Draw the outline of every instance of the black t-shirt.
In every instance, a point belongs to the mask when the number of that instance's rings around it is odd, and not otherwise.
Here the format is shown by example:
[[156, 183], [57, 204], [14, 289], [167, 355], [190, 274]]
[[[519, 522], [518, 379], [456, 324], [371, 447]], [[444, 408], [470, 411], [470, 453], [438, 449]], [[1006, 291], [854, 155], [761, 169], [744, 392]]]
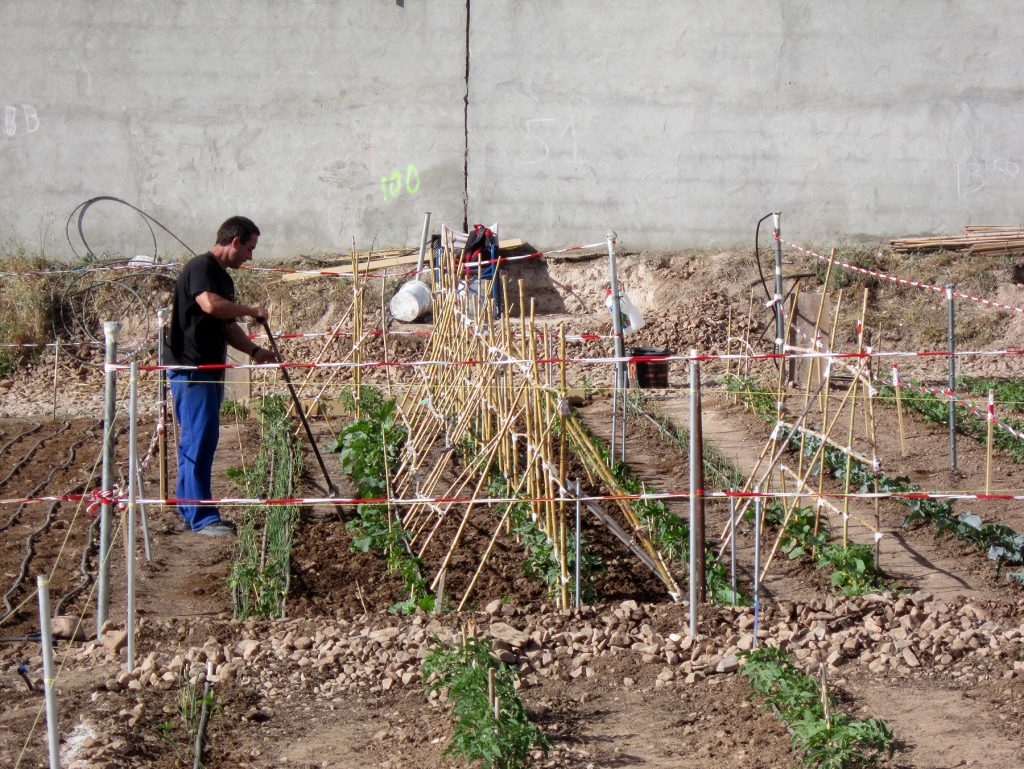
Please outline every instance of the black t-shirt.
[[209, 251], [186, 262], [176, 282], [173, 304], [170, 332], [165, 338], [164, 359], [166, 365], [187, 365], [220, 364], [225, 363], [227, 345], [226, 328], [229, 321], [219, 319], [207, 314], [200, 308], [195, 299], [198, 294], [209, 291], [231, 301], [235, 300], [233, 279]]

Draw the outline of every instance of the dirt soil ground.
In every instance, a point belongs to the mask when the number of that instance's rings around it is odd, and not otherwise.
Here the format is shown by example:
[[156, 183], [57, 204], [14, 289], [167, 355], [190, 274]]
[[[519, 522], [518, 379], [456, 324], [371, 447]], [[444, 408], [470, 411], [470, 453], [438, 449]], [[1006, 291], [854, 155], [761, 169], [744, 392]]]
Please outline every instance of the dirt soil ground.
[[[102, 372], [73, 360], [35, 359], [0, 383], [0, 587], [5, 605], [0, 636], [0, 764], [19, 767], [47, 766], [42, 698], [16, 671], [23, 662], [36, 690], [42, 685], [35, 576], [48, 573], [55, 616], [83, 618], [79, 638], [57, 642], [57, 685], [64, 766], [170, 768], [191, 765], [188, 733], [178, 717], [181, 675], [212, 667], [217, 707], [209, 723], [206, 767], [430, 767], [442, 765], [453, 724], [443, 698], [426, 698], [419, 664], [432, 642], [456, 640], [470, 623], [522, 672], [520, 697], [553, 748], [531, 762], [537, 767], [790, 767], [799, 763], [783, 723], [752, 700], [735, 655], [757, 641], [783, 646], [812, 675], [823, 666], [844, 713], [887, 721], [896, 736], [896, 751], [886, 765], [903, 769], [1019, 769], [1024, 761], [1024, 593], [975, 548], [923, 526], [904, 527], [905, 506], [858, 502], [850, 537], [871, 543], [873, 526], [882, 533], [880, 563], [893, 580], [890, 592], [843, 599], [810, 562], [777, 556], [766, 576], [757, 628], [751, 607], [701, 606], [698, 639], [688, 637], [688, 604], [673, 602], [662, 584], [593, 518], [584, 517], [584, 538], [605, 567], [595, 580], [596, 600], [579, 611], [554, 611], [541, 588], [522, 574], [522, 546], [502, 535], [465, 612], [396, 617], [387, 608], [405, 596], [380, 555], [352, 551], [351, 507], [304, 505], [292, 556], [290, 590], [284, 619], [235, 621], [227, 582], [235, 543], [181, 531], [175, 509], [152, 505], [146, 511], [153, 559], [138, 546], [136, 670], [124, 670], [125, 560], [120, 527], [113, 534], [111, 622], [98, 641], [95, 624], [96, 502], [18, 501], [79, 494], [96, 488], [101, 447]], [[626, 345], [719, 353], [737, 349], [736, 336], [762, 351], [774, 331], [750, 253], [623, 254], [619, 278], [649, 322]], [[877, 450], [883, 471], [908, 476], [924, 489], [977, 491], [985, 486], [984, 447], [961, 436], [957, 471], [950, 471], [944, 428], [907, 415], [903, 454], [892, 408], [880, 405]], [[539, 321], [577, 334], [607, 334], [605, 256], [514, 264]], [[944, 304], [885, 283], [844, 282], [835, 348], [852, 349], [862, 291], [869, 291], [867, 326], [874, 329], [876, 349], [922, 350], [943, 346]], [[279, 334], [347, 331], [348, 284], [327, 279], [285, 283], [270, 273], [248, 273], [238, 281], [240, 293], [269, 304]], [[772, 428], [722, 391], [725, 363], [705, 365], [704, 438], [744, 474], [752, 473]], [[651, 491], [686, 492], [688, 453], [644, 418], [629, 418], [626, 462]], [[611, 438], [610, 368], [593, 364], [570, 367], [582, 421], [599, 437]], [[1024, 348], [1024, 318], [968, 304], [959, 320], [975, 349]], [[255, 420], [225, 418], [215, 473], [215, 495], [238, 494], [225, 472], [252, 460], [260, 434]], [[446, 582], [449, 596], [461, 595], [493, 531], [493, 513], [472, 516]], [[669, 389], [646, 393], [645, 411], [685, 433], [689, 418], [686, 364], [672, 364]], [[915, 264], [878, 264], [901, 274], [970, 287], [973, 273], [957, 258], [941, 257]], [[1010, 305], [1024, 304], [1011, 259], [977, 270], [975, 290]], [[352, 340], [344, 336], [327, 347], [322, 338], [281, 339], [288, 360], [340, 360]], [[417, 360], [430, 324], [390, 325], [386, 353], [391, 360]], [[1021, 503], [963, 501], [956, 506], [1024, 532]], [[965, 373], [1020, 379], [1020, 357], [979, 356], [962, 360]], [[342, 494], [352, 493], [330, 448], [342, 416], [312, 421], [319, 445]], [[992, 477], [998, 490], [1024, 491], [1024, 467], [997, 451]], [[737, 540], [738, 587], [751, 593], [753, 553], [751, 527], [743, 525]], [[141, 442], [147, 448], [155, 428], [155, 382], [142, 377]], [[945, 380], [945, 362], [913, 361], [905, 373], [936, 384]], [[274, 372], [259, 372], [234, 397], [282, 391]], [[786, 271], [813, 287], [818, 266], [796, 253], [787, 254]], [[572, 342], [570, 358], [607, 357], [611, 344], [608, 339]], [[708, 500], [708, 536], [717, 540], [729, 516], [724, 502]], [[321, 496], [323, 483], [308, 447], [302, 496]], [[157, 497], [160, 461], [154, 456], [144, 465], [144, 496]], [[309, 381], [332, 395], [344, 385], [340, 377], [318, 370]], [[126, 419], [120, 411], [117, 465], [127, 469]], [[368, 374], [372, 382], [402, 384], [401, 370], [381, 369]], [[380, 327], [379, 297], [370, 299], [364, 326]], [[366, 358], [385, 355], [385, 343], [376, 336], [365, 347]], [[97, 364], [100, 352], [80, 345], [75, 357]], [[689, 502], [683, 497], [667, 504], [685, 519]], [[672, 566], [682, 583], [686, 567]]]

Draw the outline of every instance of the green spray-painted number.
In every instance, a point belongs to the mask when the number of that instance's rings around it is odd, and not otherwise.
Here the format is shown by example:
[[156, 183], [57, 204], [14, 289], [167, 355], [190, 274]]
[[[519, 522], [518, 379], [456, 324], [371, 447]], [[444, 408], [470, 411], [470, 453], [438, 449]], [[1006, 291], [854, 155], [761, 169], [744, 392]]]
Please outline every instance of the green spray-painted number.
[[381, 176], [380, 180], [382, 196], [385, 203], [397, 198], [402, 194], [403, 190], [408, 194], [416, 194], [420, 188], [420, 176], [414, 164], [408, 164], [405, 170], [403, 186], [403, 173], [399, 170], [394, 170], [389, 174]]

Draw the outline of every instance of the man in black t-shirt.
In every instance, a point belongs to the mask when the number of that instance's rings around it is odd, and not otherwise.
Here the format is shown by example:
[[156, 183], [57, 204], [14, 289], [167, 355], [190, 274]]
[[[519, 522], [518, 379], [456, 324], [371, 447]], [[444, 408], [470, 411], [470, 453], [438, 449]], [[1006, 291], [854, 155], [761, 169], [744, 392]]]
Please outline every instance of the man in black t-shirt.
[[[166, 337], [163, 352], [165, 365], [200, 366], [226, 363], [226, 349], [229, 345], [249, 355], [256, 364], [277, 361], [273, 352], [262, 348], [251, 341], [236, 321], [243, 316], [266, 322], [267, 308], [235, 303], [234, 283], [226, 269], [240, 267], [252, 258], [261, 231], [249, 218], [235, 216], [225, 221], [218, 230], [216, 243], [210, 251], [193, 258], [185, 264], [175, 286], [170, 332]], [[212, 498], [212, 465], [219, 437], [219, 414], [224, 391], [223, 369], [175, 369], [168, 372], [175, 413], [180, 429], [176, 494], [179, 512], [192, 531], [215, 536], [232, 534], [235, 528], [222, 520], [215, 505], [195, 503]]]

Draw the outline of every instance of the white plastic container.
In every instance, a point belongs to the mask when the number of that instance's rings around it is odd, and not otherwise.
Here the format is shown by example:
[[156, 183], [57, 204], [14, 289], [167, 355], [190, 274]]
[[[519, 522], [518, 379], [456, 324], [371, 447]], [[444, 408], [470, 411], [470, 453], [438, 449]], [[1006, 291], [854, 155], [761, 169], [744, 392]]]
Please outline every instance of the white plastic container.
[[[621, 326], [623, 337], [628, 336], [634, 333], [645, 325], [645, 320], [640, 312], [631, 301], [628, 296], [624, 291], [619, 291], [619, 302]], [[614, 302], [610, 288], [607, 292], [605, 304], [610, 314], [614, 314]]]
[[400, 322], [414, 322], [431, 308], [431, 294], [430, 287], [425, 283], [416, 279], [412, 279], [401, 286], [399, 290], [394, 294], [389, 303], [389, 309], [392, 316]]

